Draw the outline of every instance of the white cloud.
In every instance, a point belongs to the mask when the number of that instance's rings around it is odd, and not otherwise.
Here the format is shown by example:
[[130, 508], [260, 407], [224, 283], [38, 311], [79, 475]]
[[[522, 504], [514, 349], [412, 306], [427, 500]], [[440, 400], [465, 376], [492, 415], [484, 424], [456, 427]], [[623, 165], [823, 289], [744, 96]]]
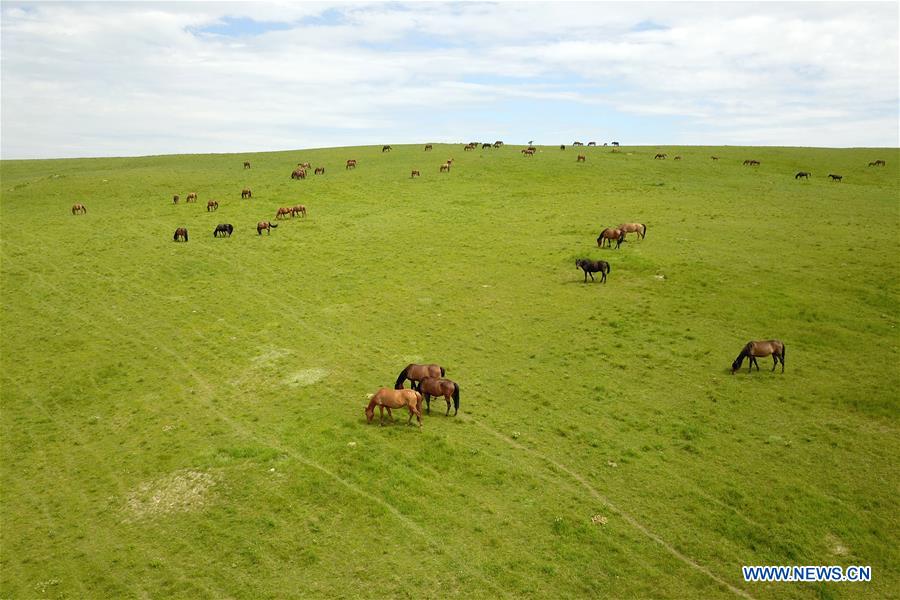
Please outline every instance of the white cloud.
[[[581, 106], [610, 119], [631, 115], [653, 117], [654, 129], [625, 131], [628, 142], [823, 145], [898, 145], [898, 11], [896, 3], [618, 4], [560, 3], [441, 4], [315, 4], [287, 3], [2, 4], [2, 154], [4, 158], [57, 156], [260, 150], [365, 143], [458, 140], [498, 135], [527, 141], [536, 117], [512, 109], [531, 103], [541, 108], [541, 130], [569, 138], [571, 115]], [[227, 26], [229, 18], [281, 23], [291, 28], [239, 36], [203, 33], [210, 26]], [[501, 117], [504, 125], [497, 132], [481, 129]]]

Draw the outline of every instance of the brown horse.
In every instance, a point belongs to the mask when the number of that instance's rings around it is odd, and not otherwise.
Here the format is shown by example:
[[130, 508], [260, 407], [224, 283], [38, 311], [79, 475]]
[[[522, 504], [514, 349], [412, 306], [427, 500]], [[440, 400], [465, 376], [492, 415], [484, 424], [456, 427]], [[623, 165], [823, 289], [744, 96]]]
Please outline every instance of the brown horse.
[[645, 224], [637, 223], [623, 223], [618, 226], [618, 229], [622, 230], [625, 234], [630, 233], [636, 233], [639, 239], [643, 239], [646, 235], [647, 227]]
[[441, 165], [440, 168], [439, 172], [445, 172], [445, 171], [449, 173], [451, 166], [452, 165], [448, 162]]
[[74, 203], [71, 210], [73, 215], [82, 214], [86, 214], [86, 207], [81, 203]]
[[425, 151], [428, 151], [433, 150], [433, 145], [431, 144], [426, 144], [424, 148]]
[[875, 166], [886, 166], [886, 162], [881, 159], [879, 159], [868, 163], [869, 168], [870, 167]]
[[772, 355], [774, 360], [772, 371], [774, 371], [780, 360], [782, 368], [782, 373], [784, 372], [785, 358], [785, 345], [780, 340], [769, 340], [765, 341], [751, 341], [746, 344], [739, 355], [732, 363], [732, 374], [739, 370], [745, 357], [750, 359], [748, 372], [752, 370], [754, 363], [759, 371], [759, 366], [756, 358]]
[[413, 178], [419, 176], [420, 176], [420, 171], [416, 170], [412, 170], [411, 173], [411, 178]]
[[269, 236], [272, 228], [277, 228], [277, 224], [270, 223], [269, 221], [259, 221], [257, 227], [258, 235], [261, 235], [261, 230], [266, 230]]
[[346, 165], [345, 169], [356, 168], [357, 164], [357, 160], [353, 159], [348, 159], [346, 163]]
[[535, 154], [535, 150], [533, 149], [524, 149], [520, 152], [525, 156], [532, 156]]
[[476, 148], [476, 144], [472, 143], [471, 143], [464, 145], [464, 151], [474, 151]]
[[445, 374], [445, 369], [439, 365], [435, 364], [409, 364], [402, 370], [397, 379], [395, 385], [395, 389], [402, 389], [406, 380], [409, 379], [413, 388], [415, 388], [417, 383], [426, 377], [443, 377]]
[[293, 217], [293, 211], [292, 207], [280, 207], [277, 211], [275, 218], [278, 219], [282, 219], [288, 216]]
[[176, 194], [176, 195], [173, 196], [173, 203], [177, 205], [180, 199], [180, 196]]
[[367, 422], [371, 423], [374, 417], [374, 412], [375, 406], [379, 406], [380, 418], [380, 424], [383, 425], [383, 421], [384, 409], [387, 408], [389, 416], [392, 420], [391, 408], [398, 408], [407, 407], [410, 414], [408, 424], [410, 423], [413, 415], [417, 416], [418, 426], [421, 427], [422, 423], [421, 415], [422, 395], [418, 392], [414, 390], [408, 389], [393, 390], [388, 388], [380, 388], [371, 398], [365, 410]]
[[496, 140], [493, 145], [495, 149], [496, 148], [499, 148], [503, 146], [504, 144], [504, 142], [500, 140]]
[[449, 412], [452, 398], [454, 407], [454, 417], [458, 413], [459, 403], [459, 387], [457, 383], [448, 379], [432, 377], [425, 377], [419, 383], [417, 389], [424, 397], [426, 405], [426, 412], [430, 414], [430, 400], [432, 396], [437, 397], [443, 396], [447, 404], [447, 410], [444, 416], [449, 416]]
[[602, 277], [601, 279], [601, 283], [606, 283], [607, 275], [610, 271], [610, 266], [608, 262], [600, 260], [596, 261], [588, 259], [576, 259], [576, 268], [581, 268], [584, 272], [584, 281], [586, 284], [589, 273], [592, 281], [596, 281], [593, 275], [594, 272], [600, 272]]
[[808, 180], [811, 173], [803, 171], [800, 171], [795, 174], [795, 180], [797, 179], [804, 178]]
[[305, 205], [299, 204], [292, 207], [291, 210], [292, 217], [298, 214], [305, 218], [307, 215], [307, 210]]
[[680, 155], [676, 155], [673, 160], [678, 161], [682, 160], [682, 157]]
[[191, 192], [187, 194], [185, 201], [186, 203], [191, 202], [196, 202], [197, 200], [197, 193], [195, 192]]
[[297, 165], [299, 167], [307, 170], [311, 168], [311, 166], [309, 162], [302, 162]]
[[719, 159], [719, 157], [715, 156], [710, 156], [711, 160], [716, 161], [720, 160]]
[[173, 239], [177, 242], [180, 238], [181, 241], [188, 242], [188, 232], [186, 228], [181, 227], [176, 229]]
[[244, 161], [243, 166], [244, 169], [250, 169], [251, 167], [251, 163], [248, 161]]
[[744, 167], [745, 166], [759, 166], [760, 162], [757, 160], [752, 159], [748, 159], [743, 162]]
[[835, 182], [839, 182], [842, 181], [842, 175], [833, 174], [829, 174], [828, 177], [832, 179], [831, 180]]
[[291, 179], [298, 179], [302, 180], [306, 178], [307, 173], [305, 169], [301, 168], [298, 168], [293, 171], [291, 175]]
[[392, 147], [389, 145], [385, 145], [382, 147], [382, 151], [383, 153], [385, 152], [392, 151]]
[[314, 174], [316, 175], [321, 174], [325, 174], [325, 168], [323, 167], [317, 167], [316, 169], [315, 167]]
[[207, 204], [207, 210], [208, 212], [213, 211], [218, 209], [219, 205], [217, 201], [213, 200], [209, 200]]
[[667, 154], [663, 153], [657, 153], [654, 157], [654, 159], [665, 159], [667, 158]]
[[586, 156], [581, 154], [577, 156], [577, 158], [576, 162], [585, 162], [586, 160]]
[[247, 199], [252, 198], [252, 192], [250, 188], [244, 188], [241, 193], [241, 198], [243, 199]]
[[574, 141], [572, 144], [572, 146], [584, 146], [584, 144], [582, 142], [578, 141]]
[[620, 247], [621, 243], [625, 242], [625, 232], [618, 228], [605, 228], [600, 234], [597, 239], [598, 246], [602, 248], [604, 243], [605, 242], [610, 248], [612, 245], [612, 240], [616, 240], [616, 250]]

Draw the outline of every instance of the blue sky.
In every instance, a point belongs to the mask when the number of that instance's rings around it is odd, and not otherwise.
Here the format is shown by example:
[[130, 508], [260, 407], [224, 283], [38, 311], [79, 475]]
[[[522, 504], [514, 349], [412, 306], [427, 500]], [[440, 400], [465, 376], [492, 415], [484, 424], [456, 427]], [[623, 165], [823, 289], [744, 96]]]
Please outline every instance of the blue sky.
[[880, 3], [514, 3], [138, 3], [2, 3], [0, 150], [3, 158], [130, 155], [190, 152], [236, 152], [363, 144], [445, 142], [503, 139], [511, 143], [570, 143], [574, 140], [653, 145], [697, 145], [898, 146], [898, 3]]

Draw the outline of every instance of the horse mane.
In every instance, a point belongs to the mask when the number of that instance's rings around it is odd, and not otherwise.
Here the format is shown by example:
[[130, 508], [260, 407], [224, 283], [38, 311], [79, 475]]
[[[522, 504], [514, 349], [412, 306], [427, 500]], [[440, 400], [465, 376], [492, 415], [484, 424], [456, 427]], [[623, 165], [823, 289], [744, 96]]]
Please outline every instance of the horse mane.
[[454, 382], [454, 391], [452, 396], [454, 401], [454, 405], [455, 413], [458, 412], [459, 402], [459, 387], [458, 383]]
[[395, 383], [395, 389], [400, 389], [402, 387], [407, 375], [407, 373], [412, 364], [409, 364], [401, 371]]

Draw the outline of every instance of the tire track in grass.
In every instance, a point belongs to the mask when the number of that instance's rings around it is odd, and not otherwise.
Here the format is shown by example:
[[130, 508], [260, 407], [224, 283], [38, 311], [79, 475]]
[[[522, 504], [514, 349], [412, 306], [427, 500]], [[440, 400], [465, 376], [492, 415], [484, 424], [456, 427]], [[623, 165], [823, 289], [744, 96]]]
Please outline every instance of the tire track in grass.
[[462, 413], [459, 418], [477, 426], [513, 448], [524, 452], [548, 464], [568, 476], [579, 484], [593, 497], [608, 507], [607, 508], [641, 533], [658, 544], [671, 555], [689, 567], [705, 575], [738, 596], [753, 600], [752, 596], [745, 591], [732, 585], [714, 573], [708, 568], [679, 551], [631, 515], [618, 507], [605, 496], [598, 491], [580, 474], [561, 463], [546, 455], [541, 454], [519, 443], [485, 424]]

